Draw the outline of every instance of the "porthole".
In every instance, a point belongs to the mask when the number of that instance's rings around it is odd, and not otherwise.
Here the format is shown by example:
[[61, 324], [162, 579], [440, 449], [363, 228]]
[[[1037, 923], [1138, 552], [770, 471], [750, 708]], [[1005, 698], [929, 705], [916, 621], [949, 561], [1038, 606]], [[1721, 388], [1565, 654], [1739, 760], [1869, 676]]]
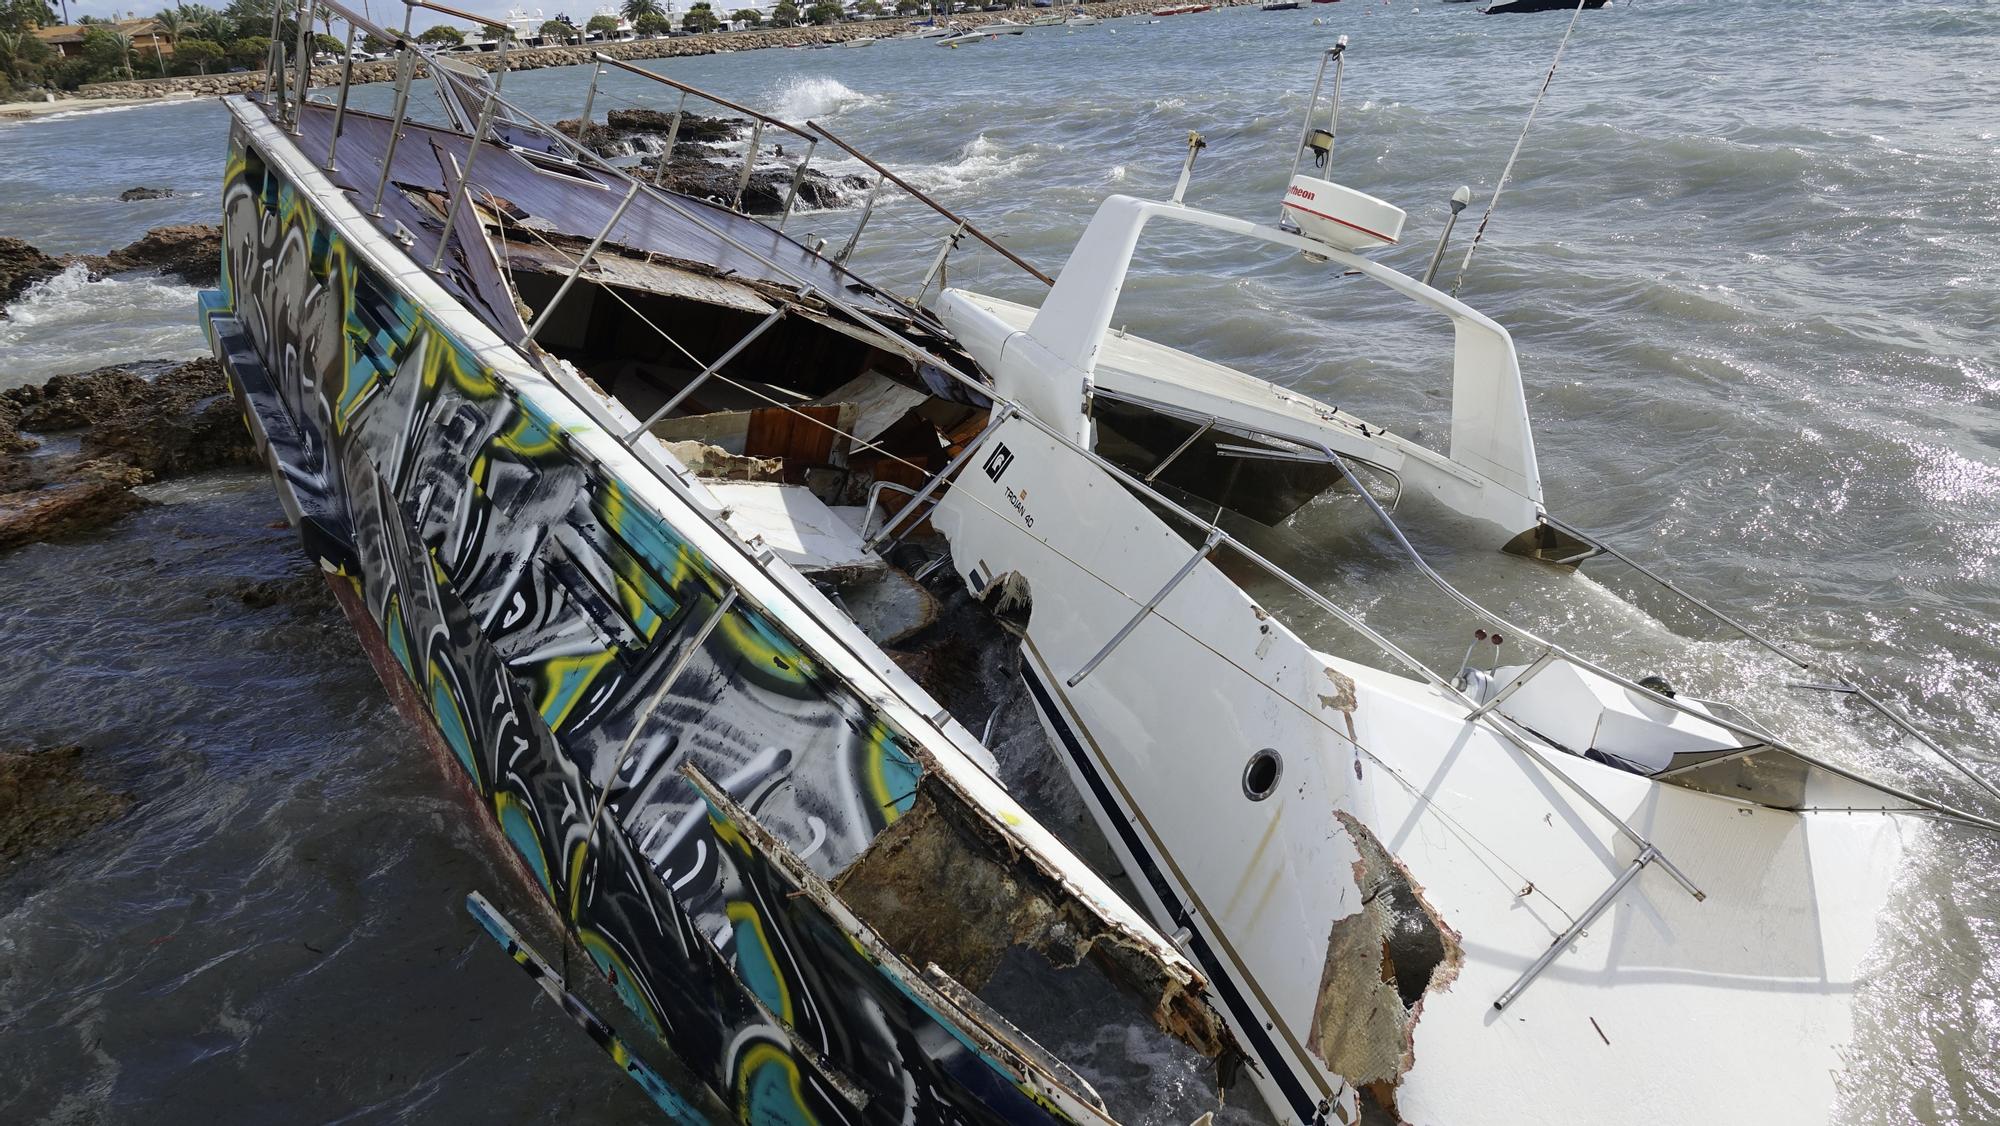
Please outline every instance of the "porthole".
[[1277, 752], [1271, 749], [1261, 749], [1251, 756], [1245, 768], [1242, 781], [1243, 792], [1251, 801], [1261, 801], [1269, 797], [1276, 789], [1282, 773], [1282, 761]]

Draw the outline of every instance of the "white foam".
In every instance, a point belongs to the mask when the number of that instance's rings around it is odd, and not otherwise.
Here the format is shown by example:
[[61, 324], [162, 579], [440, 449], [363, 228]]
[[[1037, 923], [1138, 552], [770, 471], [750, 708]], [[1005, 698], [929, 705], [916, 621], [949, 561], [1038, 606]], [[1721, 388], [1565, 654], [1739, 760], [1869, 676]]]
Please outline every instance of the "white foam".
[[112, 364], [144, 360], [193, 358], [206, 353], [206, 343], [196, 318], [197, 288], [155, 275], [115, 277], [92, 281], [82, 264], [72, 265], [56, 276], [34, 285], [8, 310], [8, 317], [0, 322], [0, 354], [8, 358], [0, 374], [0, 387], [38, 383], [51, 376], [83, 371]]
[[881, 99], [852, 89], [834, 78], [823, 76], [796, 76], [787, 79], [770, 101], [772, 115], [787, 121], [802, 124], [810, 119], [830, 117], [850, 109], [877, 103]]
[[1031, 156], [1025, 152], [1003, 157], [998, 146], [981, 133], [961, 149], [956, 160], [913, 168], [904, 173], [905, 177], [928, 192], [956, 191], [983, 186], [1020, 172], [1032, 161]]

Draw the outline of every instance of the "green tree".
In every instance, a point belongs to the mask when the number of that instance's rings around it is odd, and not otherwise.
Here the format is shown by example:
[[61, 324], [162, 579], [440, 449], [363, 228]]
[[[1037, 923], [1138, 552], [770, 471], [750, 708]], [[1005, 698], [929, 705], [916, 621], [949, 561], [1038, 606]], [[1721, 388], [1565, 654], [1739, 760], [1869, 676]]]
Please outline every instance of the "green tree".
[[[250, 37], [269, 37], [276, 0], [233, 0], [222, 13], [229, 21], [233, 30], [221, 40], [226, 43], [236, 42]], [[279, 28], [281, 37], [289, 42], [296, 33], [296, 25], [286, 12], [295, 6], [279, 7], [280, 15]]]
[[830, 25], [839, 21], [845, 13], [836, 0], [817, 0], [807, 11], [806, 16], [814, 25]]
[[465, 37], [463, 33], [454, 27], [441, 24], [432, 26], [416, 36], [417, 42], [428, 45], [447, 47], [455, 47], [463, 44]]
[[372, 54], [386, 54], [392, 50], [395, 44], [371, 34], [362, 36], [359, 45], [360, 50]]
[[615, 17], [607, 14], [593, 15], [587, 22], [585, 28], [587, 32], [594, 33], [601, 38], [611, 38], [617, 33], [619, 20]]
[[209, 66], [225, 57], [225, 51], [221, 45], [209, 39], [190, 37], [182, 40], [175, 50], [174, 59], [183, 69], [191, 68], [200, 74], [205, 75]]
[[26, 31], [10, 32], [0, 31], [0, 94], [47, 85], [54, 80], [54, 53], [47, 45]]
[[577, 28], [565, 17], [559, 16], [541, 23], [538, 34], [547, 42], [559, 43], [569, 43], [575, 41], [578, 35]]
[[664, 15], [658, 12], [646, 12], [632, 19], [635, 32], [646, 37], [656, 37], [668, 33], [672, 26], [671, 21]]
[[721, 25], [708, 3], [698, 2], [684, 15], [682, 23], [683, 29], [692, 32], [711, 32]]
[[58, 21], [51, 4], [46, 0], [0, 0], [0, 31], [13, 32], [27, 32], [39, 27], [55, 26]]
[[132, 41], [130, 36], [102, 25], [91, 25], [84, 35], [81, 54], [90, 80], [101, 81], [120, 77], [133, 78], [131, 66]]
[[884, 11], [878, 0], [855, 0], [853, 11], [857, 14], [880, 17]]
[[167, 35], [169, 42], [177, 48], [181, 37], [186, 31], [190, 22], [184, 11], [178, 8], [166, 8], [153, 17], [158, 30]]
[[759, 27], [763, 21], [763, 13], [756, 9], [750, 8], [738, 9], [732, 16], [732, 20], [743, 24], [748, 27]]
[[773, 23], [779, 26], [792, 26], [798, 23], [800, 17], [800, 13], [793, 0], [780, 0], [773, 9], [771, 17]]
[[621, 11], [625, 18], [633, 23], [635, 27], [642, 16], [651, 15], [664, 16], [664, 12], [658, 0], [623, 0]]
[[915, 15], [921, 11], [921, 5], [915, 0], [897, 0], [895, 10], [898, 15], [904, 16]]
[[265, 65], [270, 48], [270, 40], [264, 36], [251, 36], [237, 39], [226, 45], [227, 58], [234, 64], [253, 69], [259, 68]]

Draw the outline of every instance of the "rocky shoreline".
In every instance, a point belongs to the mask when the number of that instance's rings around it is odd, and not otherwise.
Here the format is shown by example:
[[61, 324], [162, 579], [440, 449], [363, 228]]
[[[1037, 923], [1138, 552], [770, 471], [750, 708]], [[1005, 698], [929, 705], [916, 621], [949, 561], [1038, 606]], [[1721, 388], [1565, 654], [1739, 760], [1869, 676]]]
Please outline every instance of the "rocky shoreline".
[[[508, 52], [507, 61], [509, 71], [584, 65], [597, 53], [626, 62], [772, 48], [800, 48], [841, 43], [858, 38], [891, 36], [908, 28], [908, 19], [892, 18], [873, 21], [828, 25], [713, 32], [679, 37], [624, 41], [583, 46], [554, 46]], [[267, 78], [262, 70], [234, 73], [87, 84], [60, 102], [225, 95], [263, 90]], [[1164, 0], [1106, 0], [1086, 6], [1088, 14], [1107, 19], [1150, 12]], [[976, 13], [942, 20], [946, 26], [971, 28], [1008, 18], [1021, 22], [1050, 10], [1029, 9], [998, 13]], [[359, 84], [394, 80], [394, 60], [357, 63], [351, 78]], [[314, 67], [310, 82], [318, 88], [340, 83], [339, 66]], [[496, 54], [462, 53], [451, 57], [489, 71], [498, 67]], [[1215, 0], [1215, 8], [1249, 6], [1258, 0]]]
[[25, 241], [0, 235], [0, 319], [7, 318], [6, 308], [34, 285], [54, 277], [74, 265], [82, 264], [94, 278], [116, 273], [153, 270], [180, 278], [193, 286], [213, 286], [219, 277], [221, 252], [219, 227], [212, 225], [190, 224], [155, 228], [140, 239], [108, 254], [49, 256]]
[[[256, 453], [216, 361], [207, 358], [183, 364], [157, 361], [111, 366], [0, 392], [0, 551], [104, 525], [145, 504], [133, 488], [153, 481], [226, 465], [256, 465]], [[130, 245], [105, 255], [50, 256], [20, 240], [0, 237], [0, 312], [30, 287], [80, 263], [94, 276], [154, 269], [195, 285], [214, 285], [220, 272], [220, 230], [215, 226], [189, 225], [156, 228]]]

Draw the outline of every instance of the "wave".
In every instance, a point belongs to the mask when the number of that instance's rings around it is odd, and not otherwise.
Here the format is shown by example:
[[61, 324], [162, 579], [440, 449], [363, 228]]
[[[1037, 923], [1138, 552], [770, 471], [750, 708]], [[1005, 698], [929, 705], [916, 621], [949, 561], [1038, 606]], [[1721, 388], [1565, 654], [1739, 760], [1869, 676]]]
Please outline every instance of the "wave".
[[963, 147], [954, 161], [914, 167], [902, 173], [907, 178], [928, 192], [948, 192], [983, 186], [1016, 174], [1026, 168], [1033, 158], [1026, 152], [1003, 156], [999, 146], [981, 132]]
[[801, 123], [814, 118], [832, 116], [853, 108], [872, 105], [880, 101], [878, 97], [857, 91], [834, 78], [823, 76], [796, 76], [786, 80], [771, 100], [771, 114], [786, 121]]
[[7, 310], [8, 318], [0, 321], [0, 352], [9, 358], [0, 376], [0, 387], [35, 383], [54, 375], [78, 372], [117, 363], [160, 358], [194, 358], [208, 352], [195, 315], [197, 288], [155, 274], [92, 279], [82, 264], [73, 264], [57, 275], [31, 287]]
[[111, 105], [50, 112], [23, 119], [23, 124], [49, 123], [150, 108], [163, 105], [186, 104], [193, 95], [171, 96]]

